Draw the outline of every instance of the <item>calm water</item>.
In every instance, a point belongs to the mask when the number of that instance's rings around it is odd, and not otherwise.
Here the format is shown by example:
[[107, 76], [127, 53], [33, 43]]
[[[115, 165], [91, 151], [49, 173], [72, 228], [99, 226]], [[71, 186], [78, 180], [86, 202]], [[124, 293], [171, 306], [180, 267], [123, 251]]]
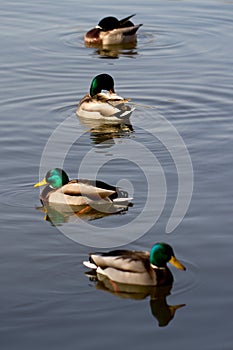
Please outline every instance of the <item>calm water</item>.
[[[233, 81], [232, 64], [233, 48], [232, 43], [233, 5], [232, 1], [172, 1], [120, 2], [115, 5], [103, 0], [95, 1], [2, 1], [0, 5], [1, 83], [0, 121], [1, 165], [0, 191], [1, 239], [0, 339], [1, 349], [83, 349], [120, 348], [149, 349], [153, 347], [167, 349], [232, 349], [232, 315], [233, 293], [232, 270], [233, 259], [232, 250], [232, 170], [233, 128], [232, 117]], [[151, 302], [149, 297], [139, 300], [126, 297], [122, 298], [102, 290], [87, 278], [82, 263], [89, 251], [123, 244], [130, 249], [149, 249], [154, 242], [163, 240], [171, 244], [177, 255], [187, 267], [187, 272], [174, 271], [175, 282], [167, 300], [168, 305], [186, 304], [176, 314], [166, 327], [158, 327], [162, 306]], [[98, 172], [98, 177], [113, 184], [120, 183], [133, 193], [135, 205], [122, 215], [107, 216], [84, 224], [78, 221], [65, 223], [62, 217], [58, 216], [57, 227], [43, 219], [44, 213], [39, 208], [39, 191], [32, 187], [44, 169], [40, 168], [41, 157], [47, 142], [56, 131], [58, 142], [45, 154], [52, 167], [63, 163], [71, 178], [76, 176], [81, 162], [88, 153], [92, 154], [85, 172], [91, 178], [100, 158], [103, 163]], [[102, 71], [114, 75], [116, 91], [139, 105], [132, 114], [130, 127], [125, 126], [108, 128], [86, 125], [75, 116], [76, 104], [87, 91], [92, 77]], [[83, 36], [100, 18], [109, 14], [121, 17], [136, 13], [135, 22], [145, 24], [140, 28], [137, 47], [113, 51], [84, 48]], [[177, 135], [181, 136], [189, 152], [193, 164], [194, 184], [192, 199], [187, 213], [175, 230], [168, 234], [166, 228], [177, 197], [179, 176], [187, 175], [182, 185], [186, 196], [190, 188], [185, 181], [190, 179], [185, 159], [179, 152], [175, 160], [170, 151], [177, 149]], [[149, 158], [152, 153], [158, 166], [152, 167]], [[148, 194], [148, 177], [154, 178]], [[143, 161], [142, 166], [135, 163], [135, 157]], [[148, 151], [148, 159], [144, 155], [140, 147]], [[146, 209], [148, 195], [152, 202]], [[136, 152], [132, 151], [132, 141], [136, 146]], [[64, 148], [68, 153], [61, 159]], [[177, 161], [181, 167], [177, 170]]]

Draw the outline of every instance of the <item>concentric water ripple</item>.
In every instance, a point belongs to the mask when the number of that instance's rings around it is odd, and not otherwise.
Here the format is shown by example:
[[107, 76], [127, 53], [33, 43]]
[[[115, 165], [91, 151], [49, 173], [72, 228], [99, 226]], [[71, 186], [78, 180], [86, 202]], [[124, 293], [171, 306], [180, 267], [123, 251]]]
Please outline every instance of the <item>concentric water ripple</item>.
[[[138, 33], [138, 41], [136, 46], [131, 52], [126, 49], [119, 49], [117, 55], [110, 54], [115, 52], [118, 48], [109, 48], [105, 51], [98, 49], [86, 48], [83, 39], [87, 28], [78, 26], [69, 27], [63, 26], [54, 26], [38, 33], [33, 39], [31, 46], [42, 54], [61, 57], [64, 56], [69, 58], [74, 57], [94, 57], [99, 55], [100, 58], [105, 56], [109, 58], [114, 58], [122, 56], [134, 58], [136, 53], [146, 57], [153, 55], [154, 58], [169, 57], [182, 57], [202, 54], [210, 50], [213, 51], [219, 50], [222, 44], [221, 35], [221, 30], [225, 29], [224, 27], [228, 26], [230, 35], [230, 19], [220, 17], [222, 16], [209, 18], [202, 13], [195, 13], [193, 17], [188, 13], [185, 21], [180, 19], [177, 14], [172, 17], [164, 17], [163, 21], [160, 19], [156, 25], [152, 26], [145, 23]], [[206, 44], [207, 40], [209, 44], [207, 48]]]
[[4, 204], [5, 205], [12, 207], [24, 207], [31, 208], [35, 205], [36, 195], [34, 191], [33, 190], [33, 183], [27, 184], [14, 184], [9, 186], [9, 182], [6, 184], [10, 187], [6, 189], [6, 186], [0, 186], [0, 202]]

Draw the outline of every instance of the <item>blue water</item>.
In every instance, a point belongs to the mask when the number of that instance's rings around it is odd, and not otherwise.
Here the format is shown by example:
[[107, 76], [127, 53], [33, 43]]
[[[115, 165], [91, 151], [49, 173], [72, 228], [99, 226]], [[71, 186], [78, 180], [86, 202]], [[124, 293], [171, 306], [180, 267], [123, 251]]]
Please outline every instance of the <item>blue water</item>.
[[[40, 2], [2, 0], [0, 6], [1, 81], [0, 122], [1, 173], [0, 182], [1, 257], [0, 270], [0, 341], [1, 349], [61, 349], [142, 348], [224, 350], [232, 349], [232, 320], [230, 311], [233, 303], [232, 257], [232, 172], [233, 125], [232, 120], [233, 76], [232, 69], [232, 32], [233, 4], [229, 1], [158, 1], [109, 3], [105, 0]], [[149, 249], [155, 241], [166, 241], [173, 246], [176, 254], [187, 268], [186, 273], [172, 269], [176, 281], [166, 300], [169, 305], [187, 304], [178, 310], [166, 327], [159, 327], [157, 318], [153, 316], [149, 297], [139, 300], [117, 296], [102, 290], [85, 276], [82, 264], [90, 251], [120, 246], [130, 249]], [[66, 222], [59, 215], [57, 227], [44, 219], [45, 213], [40, 209], [39, 190], [32, 188], [47, 166], [61, 166], [62, 162], [71, 179], [78, 175], [80, 164], [84, 164], [85, 175], [92, 178], [95, 171], [99, 178], [112, 184], [120, 183], [134, 196], [134, 205], [122, 214], [107, 216], [84, 223], [77, 219]], [[116, 90], [121, 96], [130, 97], [136, 108], [131, 117], [131, 126], [113, 127], [86, 124], [77, 118], [75, 113], [78, 102], [88, 90], [93, 77], [103, 71], [114, 76]], [[135, 13], [134, 23], [144, 23], [139, 31], [137, 44], [133, 49], [101, 50], [84, 47], [83, 34], [105, 16], [114, 15], [120, 18]], [[189, 207], [176, 213], [177, 225], [169, 234], [168, 225], [178, 194], [179, 184], [183, 190], [181, 203], [185, 203], [192, 185], [188, 154], [193, 166], [193, 191]], [[46, 144], [55, 134], [56, 138], [51, 147], [46, 148]]]

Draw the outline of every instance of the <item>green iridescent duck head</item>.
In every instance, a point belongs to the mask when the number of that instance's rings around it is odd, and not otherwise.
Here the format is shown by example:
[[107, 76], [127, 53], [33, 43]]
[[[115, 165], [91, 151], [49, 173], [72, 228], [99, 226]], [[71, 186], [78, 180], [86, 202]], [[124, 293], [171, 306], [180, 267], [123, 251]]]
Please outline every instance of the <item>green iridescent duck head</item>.
[[110, 93], [114, 93], [114, 81], [112, 77], [110, 75], [106, 74], [99, 74], [93, 79], [90, 88], [90, 96], [92, 97], [99, 93], [103, 90], [106, 90], [110, 92]]
[[160, 243], [156, 243], [152, 248], [150, 252], [150, 263], [155, 266], [161, 268], [165, 268], [167, 263], [169, 262], [170, 263], [177, 268], [181, 270], [185, 270], [186, 269], [176, 258], [173, 250], [171, 246], [165, 243], [161, 242]]
[[48, 171], [44, 179], [40, 182], [39, 182], [33, 186], [36, 187], [38, 187], [46, 185], [49, 185], [51, 188], [56, 189], [57, 189], [68, 183], [69, 181], [68, 175], [65, 172], [65, 171], [59, 168], [55, 168]]

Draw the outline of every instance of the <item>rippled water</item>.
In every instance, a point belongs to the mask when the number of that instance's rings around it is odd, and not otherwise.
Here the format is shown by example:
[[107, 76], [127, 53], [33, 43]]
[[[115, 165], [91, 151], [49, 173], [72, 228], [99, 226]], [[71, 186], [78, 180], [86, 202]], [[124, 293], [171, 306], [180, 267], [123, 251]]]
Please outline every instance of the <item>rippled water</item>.
[[[232, 271], [232, 115], [232, 26], [233, 4], [229, 1], [147, 1], [142, 4], [129, 1], [115, 4], [104, 1], [60, 1], [52, 2], [4, 1], [0, 3], [1, 55], [1, 83], [0, 120], [1, 166], [0, 191], [1, 242], [0, 339], [1, 349], [69, 349], [114, 348], [125, 347], [137, 349], [156, 347], [166, 349], [232, 349], [231, 313], [233, 288], [231, 279]], [[171, 291], [165, 291], [159, 300], [136, 292], [134, 299], [127, 295], [116, 296], [101, 289], [105, 287], [88, 280], [82, 263], [89, 251], [126, 244], [126, 249], [149, 249], [155, 241], [166, 241], [172, 245], [177, 255], [187, 267], [187, 272], [174, 271], [175, 282]], [[32, 187], [48, 166], [64, 165], [71, 178], [77, 176], [80, 164], [84, 164], [83, 172], [90, 178], [96, 171], [99, 178], [112, 184], [120, 184], [134, 196], [133, 206], [122, 213], [84, 222], [77, 218], [65, 218], [57, 213], [52, 225], [40, 206], [38, 190]], [[103, 71], [114, 76], [116, 90], [120, 95], [131, 98], [136, 107], [130, 119], [130, 125], [112, 126], [94, 125], [78, 119], [75, 114], [77, 103], [86, 92], [93, 77]], [[82, 35], [104, 16], [112, 15], [123, 17], [136, 12], [134, 23], [144, 23], [139, 30], [138, 41], [135, 47], [98, 50], [84, 47]], [[186, 214], [182, 220], [182, 207], [174, 216], [177, 227], [169, 231], [169, 224], [177, 197], [182, 189], [182, 203], [188, 200], [191, 179], [185, 149], [177, 140], [184, 142], [191, 157], [194, 178], [192, 199]], [[184, 304], [166, 326], [162, 327], [169, 305]], [[56, 138], [51, 147], [47, 143], [55, 134]]]

